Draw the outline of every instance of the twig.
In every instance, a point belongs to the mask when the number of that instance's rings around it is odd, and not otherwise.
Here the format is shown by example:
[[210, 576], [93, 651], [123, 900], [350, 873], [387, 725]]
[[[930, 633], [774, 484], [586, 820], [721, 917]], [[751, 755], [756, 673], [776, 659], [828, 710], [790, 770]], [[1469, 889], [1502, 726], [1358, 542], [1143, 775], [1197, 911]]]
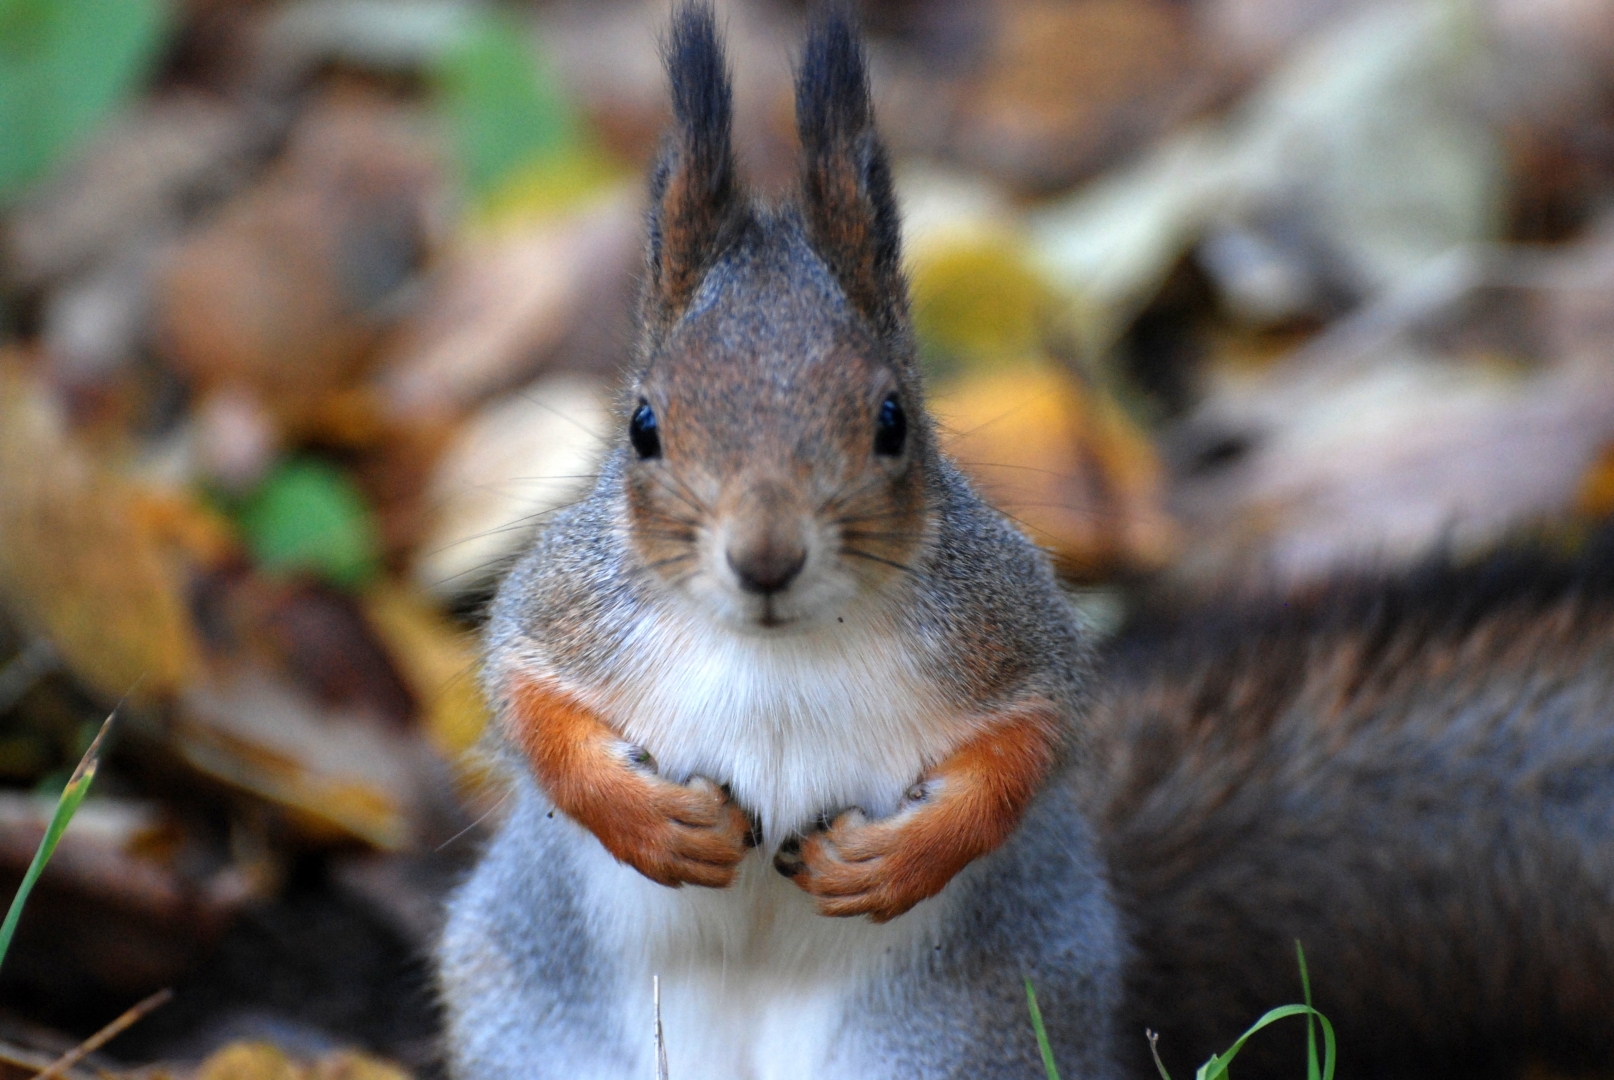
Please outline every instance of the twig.
[[52, 1059], [43, 1054], [7, 1043], [0, 1043], [0, 1062], [26, 1069], [37, 1070], [45, 1068], [52, 1064]]
[[[54, 1063], [54, 1056], [8, 1042], [0, 1041], [0, 1062], [34, 1072], [48, 1067]], [[85, 1073], [81, 1071], [68, 1074], [69, 1080], [86, 1077]], [[112, 1074], [97, 1070], [103, 1078], [111, 1077]]]
[[669, 1071], [662, 1023], [659, 978], [658, 974], [653, 977], [654, 1036], [656, 1055], [655, 1080], [669, 1080]]
[[173, 998], [173, 991], [169, 988], [164, 988], [140, 1001], [87, 1039], [77, 1047], [63, 1055], [36, 1076], [34, 1080], [53, 1080], [151, 1012]]

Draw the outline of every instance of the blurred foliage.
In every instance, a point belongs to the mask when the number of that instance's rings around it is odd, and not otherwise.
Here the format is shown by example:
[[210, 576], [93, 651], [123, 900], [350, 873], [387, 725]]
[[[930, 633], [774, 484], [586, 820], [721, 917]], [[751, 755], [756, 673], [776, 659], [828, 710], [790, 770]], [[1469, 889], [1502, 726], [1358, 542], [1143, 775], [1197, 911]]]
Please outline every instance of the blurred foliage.
[[466, 33], [447, 46], [437, 62], [434, 79], [438, 98], [469, 194], [479, 201], [490, 198], [515, 175], [575, 153], [580, 140], [579, 127], [567, 101], [548, 69], [540, 64], [521, 27], [512, 19], [489, 15], [475, 21]]
[[257, 564], [271, 573], [308, 572], [343, 588], [358, 588], [373, 578], [379, 570], [379, 541], [371, 511], [347, 475], [332, 463], [311, 457], [295, 457], [282, 462], [238, 507], [235, 515]]
[[1039, 353], [1044, 330], [1052, 304], [1049, 289], [1030, 266], [1023, 246], [1009, 238], [978, 237], [946, 245], [926, 258], [915, 260], [911, 281], [915, 329], [925, 361], [933, 373], [946, 374], [961, 366], [975, 369], [1017, 362]]
[[169, 24], [167, 5], [158, 0], [0, 0], [0, 205], [12, 199], [82, 141], [143, 78], [157, 54]]

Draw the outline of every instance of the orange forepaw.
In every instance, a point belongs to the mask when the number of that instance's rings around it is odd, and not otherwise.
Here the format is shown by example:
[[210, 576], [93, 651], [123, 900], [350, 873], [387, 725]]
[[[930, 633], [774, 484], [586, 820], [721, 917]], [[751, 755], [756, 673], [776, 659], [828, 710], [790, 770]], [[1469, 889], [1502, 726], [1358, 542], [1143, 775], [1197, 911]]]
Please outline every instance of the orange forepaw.
[[590, 830], [613, 855], [663, 886], [690, 884], [721, 888], [733, 883], [739, 862], [755, 844], [754, 830], [746, 815], [721, 787], [702, 777], [681, 785], [656, 775], [650, 755], [626, 742], [597, 715], [548, 682], [518, 677], [512, 686], [506, 724], [510, 736], [523, 751], [537, 779], [558, 808]]
[[856, 808], [782, 849], [774, 861], [777, 869], [814, 897], [820, 914], [831, 916], [869, 915], [875, 922], [890, 921], [941, 890], [966, 864], [998, 847], [1012, 832], [1056, 760], [1060, 726], [1051, 708], [1038, 705], [1004, 715], [921, 778], [892, 817], [870, 821]]

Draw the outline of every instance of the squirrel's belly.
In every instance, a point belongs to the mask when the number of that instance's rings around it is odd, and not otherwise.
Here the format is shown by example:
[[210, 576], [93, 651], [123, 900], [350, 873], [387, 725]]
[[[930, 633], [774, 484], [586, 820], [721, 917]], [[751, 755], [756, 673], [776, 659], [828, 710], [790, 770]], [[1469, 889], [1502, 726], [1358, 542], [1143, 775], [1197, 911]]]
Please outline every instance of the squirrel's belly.
[[937, 946], [955, 887], [882, 926], [863, 919], [832, 919], [817, 914], [809, 897], [771, 867], [771, 857], [760, 850], [748, 857], [735, 884], [727, 889], [665, 888], [614, 860], [587, 831], [573, 825], [578, 873], [592, 933], [603, 953], [615, 957], [622, 984], [614, 997], [626, 1009], [621, 1026], [626, 1031], [650, 1032], [652, 976], [660, 978], [663, 1022], [672, 1075], [761, 1080], [826, 1077], [828, 1061], [845, 1057], [857, 1016], [846, 1011], [864, 989], [892, 967]]
[[682, 781], [697, 775], [728, 785], [736, 798], [763, 826], [765, 852], [811, 825], [820, 815], [856, 806], [875, 817], [888, 815], [925, 769], [943, 758], [966, 735], [968, 707], [950, 701], [926, 674], [911, 635], [838, 623], [806, 635], [747, 636], [702, 625], [698, 631], [663, 618], [641, 626], [629, 652], [636, 660], [602, 703], [627, 738], [651, 751], [663, 775]]
[[844, 1061], [858, 1017], [850, 1005], [889, 968], [936, 946], [957, 885], [888, 923], [823, 917], [809, 896], [772, 868], [777, 845], [825, 815], [856, 805], [873, 817], [888, 815], [929, 766], [945, 757], [966, 730], [968, 709], [950, 701], [925, 676], [912, 636], [841, 623], [812, 634], [745, 636], [706, 625], [690, 626], [663, 615], [638, 626], [609, 689], [596, 688], [595, 704], [629, 740], [651, 752], [661, 775], [682, 782], [699, 775], [724, 784], [763, 827], [763, 842], [741, 865], [738, 879], [729, 889], [665, 888], [616, 861], [585, 828], [566, 821], [591, 937], [621, 974], [622, 1030], [650, 1032], [650, 980], [659, 976], [671, 1074], [742, 1080], [822, 1080]]

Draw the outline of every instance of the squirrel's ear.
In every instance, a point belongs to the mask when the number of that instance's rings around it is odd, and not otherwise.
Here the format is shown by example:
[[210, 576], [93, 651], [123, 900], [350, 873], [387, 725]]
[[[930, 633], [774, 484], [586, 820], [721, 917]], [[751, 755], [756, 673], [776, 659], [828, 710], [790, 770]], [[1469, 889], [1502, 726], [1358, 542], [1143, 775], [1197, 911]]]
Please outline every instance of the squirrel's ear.
[[900, 224], [887, 156], [875, 130], [865, 58], [853, 20], [844, 8], [835, 3], [813, 23], [796, 82], [796, 119], [804, 155], [803, 198], [805, 217], [814, 246], [832, 269], [849, 299], [883, 333], [893, 333], [906, 322], [906, 291], [900, 264]]
[[746, 216], [745, 201], [736, 174], [731, 138], [731, 88], [726, 59], [711, 7], [705, 3], [687, 3], [676, 9], [662, 50], [670, 83], [674, 121], [652, 176], [647, 280], [643, 315], [648, 329], [657, 337], [680, 316], [709, 268], [743, 226]]

